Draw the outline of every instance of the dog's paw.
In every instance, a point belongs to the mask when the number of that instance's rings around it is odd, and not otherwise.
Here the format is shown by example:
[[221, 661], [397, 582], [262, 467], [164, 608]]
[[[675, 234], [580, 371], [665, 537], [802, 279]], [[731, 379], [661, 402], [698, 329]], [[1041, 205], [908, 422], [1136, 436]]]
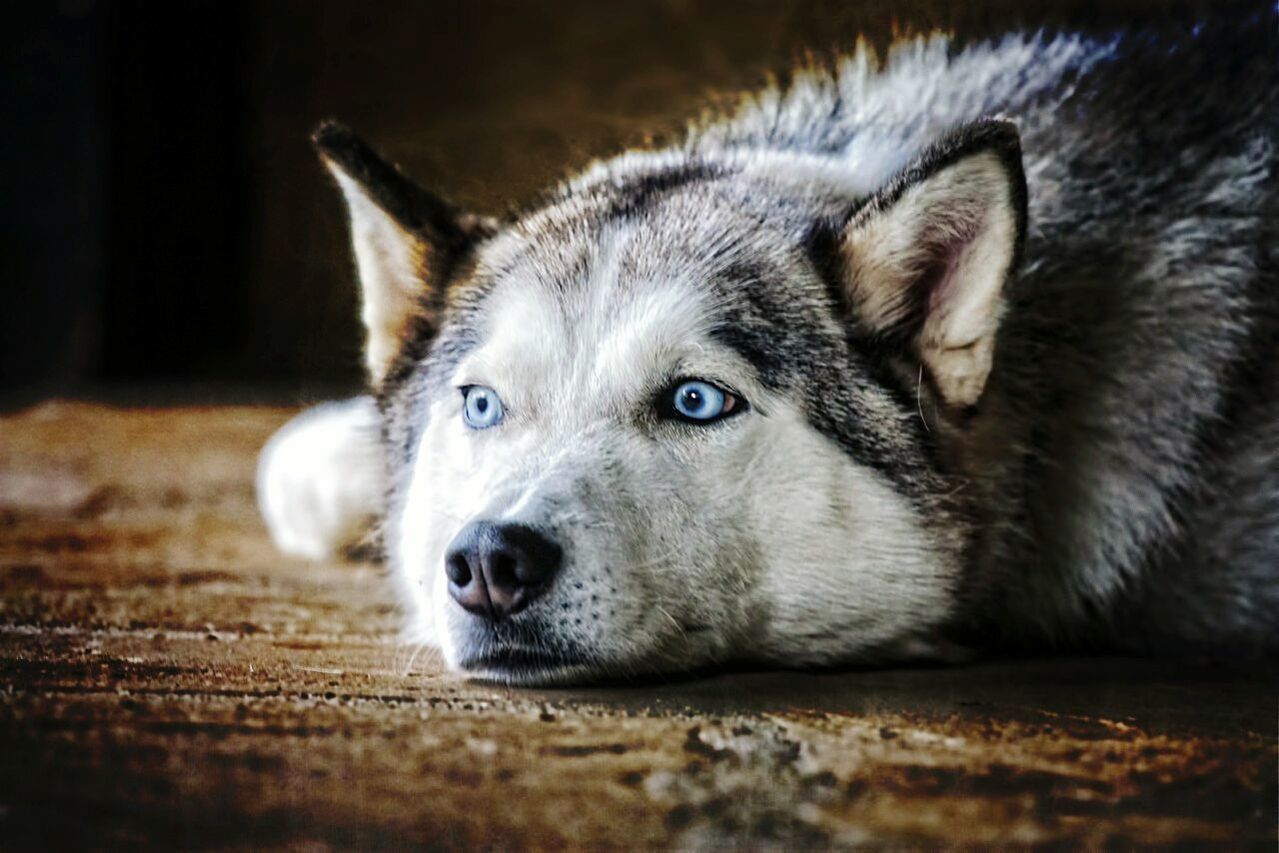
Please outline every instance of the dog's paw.
[[371, 397], [361, 397], [346, 401], [326, 404], [308, 410], [289, 421], [272, 436], [261, 452], [257, 475], [257, 493], [260, 510], [276, 546], [285, 553], [319, 560], [337, 555], [363, 542], [379, 512], [384, 488], [384, 461], [379, 443], [377, 410]]

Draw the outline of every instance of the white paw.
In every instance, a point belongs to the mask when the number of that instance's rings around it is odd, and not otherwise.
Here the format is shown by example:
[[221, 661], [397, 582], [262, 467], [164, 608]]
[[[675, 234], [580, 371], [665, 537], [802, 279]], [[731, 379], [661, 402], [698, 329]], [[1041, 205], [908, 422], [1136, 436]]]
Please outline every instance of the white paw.
[[261, 452], [257, 475], [258, 505], [276, 546], [285, 553], [315, 559], [329, 558], [362, 541], [379, 512], [384, 493], [384, 461], [378, 435], [378, 415], [372, 398], [361, 397], [346, 401], [321, 405], [306, 411], [289, 421], [272, 436]]

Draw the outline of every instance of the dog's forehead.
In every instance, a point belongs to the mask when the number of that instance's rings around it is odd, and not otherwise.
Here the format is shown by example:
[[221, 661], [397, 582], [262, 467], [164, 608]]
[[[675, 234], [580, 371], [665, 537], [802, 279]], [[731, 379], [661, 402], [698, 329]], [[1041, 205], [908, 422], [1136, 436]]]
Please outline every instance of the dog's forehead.
[[481, 345], [463, 368], [500, 372], [510, 383], [524, 388], [559, 378], [596, 386], [637, 384], [688, 360], [712, 364], [724, 357], [711, 331], [727, 323], [732, 307], [722, 285], [723, 276], [746, 263], [757, 264], [772, 247], [768, 235], [760, 235], [758, 220], [745, 220], [731, 209], [688, 193], [625, 215], [609, 217], [600, 211], [602, 204], [566, 203], [523, 224], [491, 248], [484, 265], [494, 281], [479, 317]]
[[642, 261], [646, 253], [633, 241], [637, 235], [613, 229], [580, 246], [581, 254], [570, 264], [547, 264], [546, 258], [528, 257], [526, 262], [508, 271], [495, 285], [479, 318], [480, 345], [464, 367], [529, 392], [544, 390], [546, 385], [572, 383], [579, 387], [601, 388], [636, 384], [705, 346], [708, 329], [715, 324], [715, 304], [696, 269]]

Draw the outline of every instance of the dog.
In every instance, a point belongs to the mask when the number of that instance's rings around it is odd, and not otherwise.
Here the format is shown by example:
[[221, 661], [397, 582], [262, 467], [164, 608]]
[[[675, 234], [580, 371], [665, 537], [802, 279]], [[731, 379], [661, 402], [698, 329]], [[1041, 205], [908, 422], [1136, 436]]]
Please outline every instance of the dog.
[[1276, 174], [1279, 68], [1272, 15], [1157, 34], [1018, 34], [965, 46], [942, 34], [901, 40], [883, 57], [863, 44], [825, 68], [815, 66], [692, 124], [679, 140], [593, 163], [524, 210], [500, 220], [462, 211], [419, 187], [341, 124], [324, 123], [314, 141], [347, 204], [362, 300], [371, 395], [304, 413], [270, 441], [260, 462], [259, 494], [269, 528], [284, 551], [320, 558], [377, 528], [415, 640], [437, 646], [450, 667], [478, 678], [523, 685], [610, 680], [729, 664], [804, 667], [961, 660], [990, 650], [1267, 653], [1279, 646], [1279, 209]]

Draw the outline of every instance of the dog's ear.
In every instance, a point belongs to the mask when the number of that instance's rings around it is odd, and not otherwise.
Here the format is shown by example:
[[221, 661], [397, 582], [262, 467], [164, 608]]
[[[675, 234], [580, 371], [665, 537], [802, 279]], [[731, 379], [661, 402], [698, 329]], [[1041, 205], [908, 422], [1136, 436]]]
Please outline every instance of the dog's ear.
[[336, 180], [348, 205], [351, 237], [362, 293], [362, 318], [367, 334], [365, 357], [369, 375], [375, 387], [383, 381], [408, 339], [433, 333], [443, 306], [443, 292], [453, 268], [477, 243], [497, 230], [493, 220], [461, 212], [419, 187], [343, 125], [332, 121], [322, 124], [312, 137], [325, 165]]
[[905, 344], [925, 368], [945, 402], [958, 408], [975, 404], [985, 386], [992, 363], [995, 338], [1004, 303], [1003, 291], [1018, 262], [1026, 223], [1026, 186], [1017, 131], [1011, 122], [984, 120], [963, 127], [928, 149], [851, 217], [839, 237], [841, 277], [847, 301], [859, 325], [875, 336]]

